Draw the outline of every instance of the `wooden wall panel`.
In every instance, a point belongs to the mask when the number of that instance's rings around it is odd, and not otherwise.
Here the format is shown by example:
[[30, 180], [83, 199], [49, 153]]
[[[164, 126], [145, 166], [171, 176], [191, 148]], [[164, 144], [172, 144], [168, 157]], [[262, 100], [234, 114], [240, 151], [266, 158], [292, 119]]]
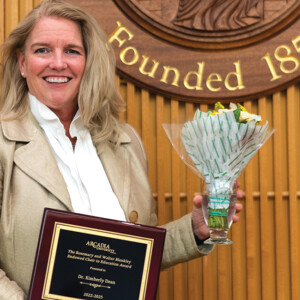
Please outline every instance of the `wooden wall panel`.
[[[173, 148], [171, 152], [172, 172], [171, 176], [172, 186], [171, 190], [173, 195], [172, 200], [172, 214], [174, 219], [180, 218], [182, 214], [181, 209], [181, 203], [180, 194], [181, 190], [180, 179], [180, 159], [178, 155]], [[174, 285], [174, 300], [178, 300], [183, 299], [184, 295], [186, 295], [186, 292], [184, 284], [186, 282], [183, 280], [184, 276], [184, 264], [180, 264], [175, 266], [173, 270], [174, 282], [177, 282], [179, 284]], [[171, 123], [179, 123], [179, 105], [178, 101], [171, 100]]]
[[4, 0], [0, 0], [0, 44], [2, 44], [4, 40], [5, 36], [4, 29], [5, 28], [4, 23], [4, 14], [5, 16], [4, 7]]
[[19, 18], [19, 5], [18, 0], [9, 0], [11, 1], [5, 0], [4, 3], [4, 10], [5, 14], [4, 23], [4, 29], [5, 37], [8, 36], [9, 32], [18, 24]]
[[22, 19], [26, 16], [29, 11], [35, 6], [32, 0], [23, 0], [19, 1], [20, 5], [19, 11], [20, 10], [19, 14], [19, 18]]
[[290, 275], [288, 271], [289, 259], [286, 253], [288, 253], [288, 245], [289, 241], [288, 234], [288, 226], [282, 225], [282, 220], [288, 216], [284, 212], [284, 201], [282, 193], [283, 189], [282, 175], [283, 171], [283, 166], [284, 164], [282, 159], [283, 155], [282, 143], [283, 139], [286, 135], [282, 129], [284, 118], [281, 113], [286, 102], [286, 99], [281, 92], [273, 95], [273, 106], [274, 126], [277, 130], [274, 136], [274, 156], [281, 159], [274, 160], [274, 166], [275, 200], [275, 213], [274, 218], [276, 235], [275, 233], [276, 263], [276, 292], [279, 299], [290, 299], [289, 287], [290, 279]]
[[[161, 282], [158, 299], [293, 299], [298, 296], [298, 275], [292, 275], [293, 269], [298, 271], [299, 257], [299, 234], [298, 230], [299, 222], [295, 216], [299, 211], [299, 160], [296, 155], [300, 137], [294, 132], [299, 124], [299, 85], [294, 85], [286, 90], [252, 101], [247, 101], [243, 103], [247, 109], [261, 115], [266, 120], [276, 129], [275, 133], [252, 160], [240, 178], [243, 188], [246, 192], [246, 198], [240, 201], [244, 204], [240, 222], [231, 228], [231, 237], [234, 241], [234, 246], [218, 246], [213, 253], [206, 257], [176, 267], [166, 272], [162, 272]], [[156, 123], [157, 133], [157, 142], [156, 146], [157, 160], [161, 156], [165, 158], [160, 161], [148, 162], [158, 165], [154, 180], [158, 189], [153, 188], [154, 196], [158, 195], [158, 212], [160, 224], [183, 214], [182, 202], [186, 202], [187, 212], [192, 210], [192, 199], [195, 194], [201, 192], [201, 184], [196, 176], [179, 159], [173, 148], [170, 153], [168, 142], [163, 131], [159, 128], [162, 123], [190, 120], [198, 105], [190, 103], [182, 103], [156, 95], [157, 109], [152, 121]], [[171, 176], [171, 186], [161, 183], [161, 178], [169, 182]], [[172, 213], [168, 211], [170, 196], [172, 200]], [[167, 152], [171, 155], [171, 165], [168, 166]], [[201, 105], [202, 110], [208, 110], [208, 105]], [[291, 234], [298, 238], [292, 242]], [[159, 154], [163, 148], [166, 154]], [[295, 276], [295, 280], [291, 280], [291, 276]]]
[[[238, 180], [247, 195], [240, 201], [244, 206], [239, 223], [232, 226], [230, 236], [235, 243], [231, 246], [217, 246], [209, 256], [182, 264], [161, 273], [157, 300], [225, 300], [229, 299], [236, 300], [300, 300], [300, 275], [299, 271], [300, 249], [300, 201], [300, 158], [298, 152], [300, 145], [299, 129], [300, 125], [300, 85], [296, 84], [286, 89], [266, 97], [243, 103], [247, 110], [262, 115], [263, 120], [269, 120], [271, 126], [276, 129], [275, 133], [250, 162]], [[162, 127], [162, 123], [181, 122], [192, 119], [195, 109], [200, 106], [200, 110], [207, 111], [209, 107], [207, 104], [197, 104], [182, 102], [152, 94], [148, 91], [140, 88], [116, 75], [117, 84], [128, 109], [121, 115], [121, 120], [131, 123], [142, 137], [148, 157], [148, 171], [149, 179], [157, 205], [159, 224], [163, 224], [179, 217], [192, 210], [192, 198], [202, 191], [202, 182], [191, 170], [184, 165], [172, 147]], [[31, 8], [38, 4], [41, 0], [0, 0], [0, 43], [2, 43], [10, 32]]]
[[[298, 237], [298, 230], [297, 201], [297, 173], [299, 173], [299, 165], [297, 169], [296, 161], [297, 151], [295, 138], [298, 134], [299, 137], [299, 127], [295, 126], [299, 117], [296, 110], [297, 105], [296, 94], [296, 88], [293, 86], [287, 89], [287, 94], [288, 112], [287, 121], [288, 150], [289, 188], [289, 207], [290, 245], [290, 254], [291, 276], [291, 289], [292, 299], [295, 300], [300, 298], [299, 289], [300, 276], [299, 271], [299, 251], [300, 247], [299, 240], [295, 237]], [[297, 96], [299, 97], [299, 93]]]
[[[262, 294], [262, 299], [275, 299], [275, 280], [274, 276], [270, 276], [270, 274], [276, 274], [275, 265], [274, 252], [272, 251], [274, 248], [274, 224], [272, 218], [274, 211], [273, 207], [274, 201], [268, 198], [268, 192], [270, 184], [268, 184], [272, 178], [269, 174], [268, 170], [272, 170], [272, 145], [269, 140], [262, 148], [258, 154], [259, 160], [259, 173], [260, 195], [260, 210], [261, 212], [260, 217], [261, 261]], [[270, 120], [271, 114], [268, 114], [267, 101], [266, 97], [259, 100], [259, 110], [264, 120]]]

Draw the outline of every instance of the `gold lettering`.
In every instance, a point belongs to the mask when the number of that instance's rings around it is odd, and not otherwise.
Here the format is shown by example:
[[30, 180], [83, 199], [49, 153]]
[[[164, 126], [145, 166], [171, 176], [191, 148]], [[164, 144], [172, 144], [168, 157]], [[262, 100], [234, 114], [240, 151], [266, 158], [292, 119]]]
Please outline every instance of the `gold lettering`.
[[178, 87], [179, 86], [178, 83], [180, 75], [180, 73], [178, 69], [173, 67], [167, 66], [163, 66], [164, 70], [164, 72], [160, 81], [166, 83], [166, 84], [168, 83], [167, 79], [170, 71], [173, 71], [174, 75], [174, 78], [171, 84]]
[[297, 44], [300, 42], [300, 34], [299, 36], [292, 40], [292, 42], [295, 48], [298, 53], [300, 52], [300, 45]]
[[264, 59], [266, 61], [272, 76], [271, 82], [272, 81], [274, 81], [282, 77], [281, 75], [278, 75], [275, 68], [269, 53], [268, 53], [263, 57], [261, 58]]
[[[202, 83], [203, 74], [204, 70], [205, 62], [204, 62], [199, 63], [198, 61], [198, 72], [192, 71], [188, 72], [185, 77], [183, 82], [185, 87], [190, 90], [194, 90], [192, 89], [199, 90], [203, 90], [202, 85], [201, 87]], [[189, 79], [191, 75], [195, 75], [196, 77], [196, 85], [192, 86], [189, 82]]]
[[207, 79], [206, 84], [207, 88], [212, 91], [215, 92], [219, 91], [220, 89], [221, 91], [221, 87], [215, 88], [213, 87], [211, 83], [214, 82], [221, 82], [222, 80], [222, 78], [220, 74], [216, 73], [211, 73]]
[[145, 68], [149, 60], [149, 57], [142, 55], [143, 59], [141, 64], [139, 68], [140, 73], [147, 75], [152, 78], [155, 78], [155, 73], [159, 65], [159, 62], [153, 59], [153, 61], [152, 59], [153, 65], [150, 71], [149, 72], [145, 71]]
[[[297, 58], [293, 56], [289, 55], [291, 54], [291, 50], [288, 46], [284, 45], [280, 45], [282, 46], [277, 47], [274, 54], [275, 58], [280, 62], [280, 68], [283, 73], [292, 73], [297, 70], [299, 66], [299, 62]], [[294, 68], [289, 69], [286, 67], [286, 63], [287, 63], [289, 62], [292, 64], [294, 64]], [[280, 52], [280, 50], [284, 50], [285, 53], [286, 51], [286, 55], [282, 55], [278, 52]]]
[[119, 44], [119, 49], [127, 40], [127, 39], [122, 39], [118, 36], [123, 32], [124, 32], [128, 35], [128, 40], [130, 40], [135, 36], [126, 28], [127, 27], [122, 26], [121, 22], [117, 21], [117, 24], [118, 26], [114, 32], [110, 35], [109, 39], [109, 43], [111, 43], [116, 40]]
[[[240, 62], [241, 61], [236, 61], [238, 62], [234, 62], [234, 63], [236, 70], [237, 71], [228, 73], [225, 79], [225, 86], [228, 90], [232, 91], [244, 89], [246, 87], [243, 85], [242, 76]], [[237, 85], [235, 86], [230, 85], [229, 81], [230, 79], [230, 77], [235, 77], [237, 82]]]
[[[132, 47], [127, 47], [123, 49], [120, 53], [120, 58], [123, 63], [127, 65], [134, 65], [139, 59], [139, 54], [136, 48]], [[131, 60], [129, 61], [126, 60], [125, 57], [128, 51], [131, 51], [129, 50], [133, 51], [133, 56]]]

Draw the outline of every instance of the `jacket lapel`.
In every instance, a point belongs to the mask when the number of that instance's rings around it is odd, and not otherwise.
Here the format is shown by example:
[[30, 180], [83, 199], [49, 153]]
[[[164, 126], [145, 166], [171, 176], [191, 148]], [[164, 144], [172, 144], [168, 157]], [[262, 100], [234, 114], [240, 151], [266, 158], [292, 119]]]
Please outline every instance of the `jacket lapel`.
[[6, 122], [2, 122], [3, 134], [9, 140], [16, 142], [16, 147], [14, 159], [17, 166], [25, 173], [47, 189], [51, 193], [61, 201], [65, 205], [67, 209], [73, 211], [66, 185], [57, 165], [55, 158], [49, 145], [41, 129], [31, 113], [28, 113], [28, 116], [21, 120], [17, 120]]
[[130, 192], [130, 158], [127, 150], [125, 145], [130, 142], [130, 137], [123, 131], [120, 136], [121, 143], [119, 147], [115, 150], [108, 146], [105, 146], [101, 151], [99, 156], [104, 168], [112, 188], [117, 197], [122, 208], [125, 213], [126, 218], [128, 221], [128, 204]]

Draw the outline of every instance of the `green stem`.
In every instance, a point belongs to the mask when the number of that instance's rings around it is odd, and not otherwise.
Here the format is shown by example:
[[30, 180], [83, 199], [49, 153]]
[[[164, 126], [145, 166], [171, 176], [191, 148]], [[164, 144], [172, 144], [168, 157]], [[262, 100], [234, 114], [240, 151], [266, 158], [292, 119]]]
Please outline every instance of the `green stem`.
[[227, 214], [227, 210], [225, 209], [215, 209], [209, 208], [209, 212], [208, 225], [209, 228], [223, 228], [228, 229]]

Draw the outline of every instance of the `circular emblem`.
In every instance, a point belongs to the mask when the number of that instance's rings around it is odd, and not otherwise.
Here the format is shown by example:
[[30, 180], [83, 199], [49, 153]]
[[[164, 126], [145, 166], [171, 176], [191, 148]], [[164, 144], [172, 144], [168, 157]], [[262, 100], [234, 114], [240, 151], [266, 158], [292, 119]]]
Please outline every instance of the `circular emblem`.
[[300, 0], [294, 0], [140, 0], [67, 0], [81, 6], [92, 14], [109, 36], [109, 42], [115, 51], [118, 73], [137, 85], [170, 98], [195, 102], [236, 101], [252, 99], [275, 92], [299, 81], [300, 77]]
[[229, 0], [156, 0], [149, 1], [137, 0], [115, 0], [122, 10], [146, 30], [170, 42], [195, 48], [206, 49], [224, 49], [244, 46], [263, 40], [286, 27], [294, 21], [299, 15], [300, 1], [294, 0], [287, 1], [285, 0], [271, 1], [265, 0], [241, 0], [237, 1]]

